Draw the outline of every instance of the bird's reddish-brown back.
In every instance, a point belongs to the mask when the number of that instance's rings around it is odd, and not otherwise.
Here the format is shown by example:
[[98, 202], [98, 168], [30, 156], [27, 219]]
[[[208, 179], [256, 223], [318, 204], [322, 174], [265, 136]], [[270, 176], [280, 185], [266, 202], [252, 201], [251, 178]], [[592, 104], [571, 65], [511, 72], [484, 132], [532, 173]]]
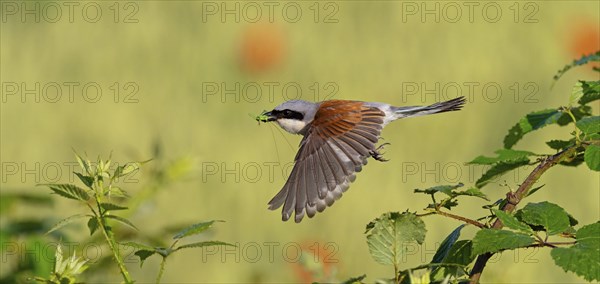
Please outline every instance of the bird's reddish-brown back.
[[363, 102], [346, 100], [329, 100], [321, 103], [319, 108], [311, 125], [320, 129], [322, 131], [318, 131], [319, 135], [323, 137], [339, 136], [351, 130], [365, 118], [364, 116], [376, 116], [380, 117], [384, 114], [379, 110], [373, 110], [372, 108], [364, 107]]

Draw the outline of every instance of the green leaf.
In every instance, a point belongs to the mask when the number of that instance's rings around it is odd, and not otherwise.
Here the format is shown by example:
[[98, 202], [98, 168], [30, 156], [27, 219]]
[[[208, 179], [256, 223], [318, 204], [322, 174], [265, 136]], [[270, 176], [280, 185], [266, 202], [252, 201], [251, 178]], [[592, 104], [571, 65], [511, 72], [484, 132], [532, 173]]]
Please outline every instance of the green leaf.
[[531, 228], [531, 227], [524, 223], [520, 221], [515, 217], [512, 215], [501, 210], [495, 209], [493, 209], [494, 214], [498, 217], [505, 227], [515, 230], [520, 231], [524, 233], [533, 234], [534, 232]]
[[446, 257], [449, 252], [450, 249], [458, 239], [460, 237], [460, 233], [462, 229], [465, 225], [463, 224], [458, 227], [449, 234], [443, 241], [433, 257], [431, 263], [441, 263]]
[[353, 277], [342, 282], [340, 283], [343, 284], [359, 284], [363, 283], [362, 281], [366, 278], [366, 274], [363, 274], [363, 275], [355, 277]]
[[474, 187], [472, 187], [467, 190], [459, 192], [457, 192], [459, 196], [460, 195], [464, 195], [478, 197], [483, 199], [489, 201], [489, 200], [485, 194], [479, 189]]
[[215, 222], [225, 222], [221, 220], [211, 220], [213, 221], [204, 222], [195, 224], [183, 229], [174, 236], [173, 239], [180, 239], [189, 236], [199, 234], [211, 227]]
[[600, 171], [600, 146], [598, 145], [592, 144], [587, 147], [584, 154], [584, 159], [588, 167], [592, 170], [596, 171]]
[[112, 178], [114, 179], [125, 176], [137, 170], [141, 167], [141, 165], [150, 161], [152, 160], [145, 160], [147, 161], [137, 162], [130, 162], [116, 168], [113, 174]]
[[37, 186], [47, 186], [55, 193], [61, 196], [71, 199], [83, 201], [87, 201], [90, 197], [85, 190], [74, 185], [70, 184], [40, 184]]
[[90, 231], [90, 236], [94, 234], [95, 231], [99, 228], [99, 224], [96, 218], [97, 217], [91, 216], [87, 223], [88, 228]]
[[557, 150], [561, 150], [573, 145], [575, 145], [575, 143], [574, 139], [566, 141], [567, 140], [551, 140], [545, 143], [551, 148]]
[[545, 109], [547, 110], [538, 111], [528, 114], [523, 118], [514, 126], [510, 129], [508, 134], [504, 137], [504, 147], [508, 149], [512, 148], [524, 135], [528, 133], [536, 130], [548, 125], [556, 123], [563, 114], [557, 109]]
[[596, 223], [587, 225], [578, 230], [576, 234], [577, 244], [567, 248], [560, 247], [551, 249], [551, 255], [554, 260], [556, 265], [560, 266], [563, 270], [573, 272], [588, 281], [596, 281], [600, 280], [600, 223]]
[[139, 257], [140, 261], [140, 267], [142, 267], [146, 259], [151, 256], [155, 254], [157, 252], [154, 250], [139, 250], [134, 253], [134, 254]]
[[100, 206], [105, 210], [124, 210], [129, 208], [125, 207], [111, 203], [101, 203]]
[[92, 186], [94, 182], [94, 180], [92, 177], [86, 176], [76, 172], [72, 172], [82, 181], [82, 183], [88, 187], [88, 188], [93, 189]]
[[235, 247], [237, 246], [229, 243], [218, 241], [203, 241], [201, 242], [197, 242], [184, 245], [178, 247], [176, 250], [191, 248], [196, 248], [212, 246], [230, 246]]
[[542, 185], [541, 185], [530, 190], [529, 191], [526, 196], [526, 197], [530, 196], [536, 192], [540, 189], [544, 187], [545, 185], [546, 184]]
[[417, 193], [434, 194], [438, 192], [442, 192], [451, 197], [454, 197], [453, 192], [453, 190], [461, 187], [465, 185], [461, 183], [460, 183], [456, 185], [443, 185], [431, 187], [425, 190], [415, 189], [414, 192]]
[[75, 153], [78, 163], [83, 170], [90, 176], [92, 175], [91, 166], [91, 165], [90, 161], [81, 157], [77, 152], [73, 150], [74, 154]]
[[539, 203], [530, 203], [520, 210], [520, 219], [528, 224], [536, 226], [541, 226], [546, 230], [548, 235], [554, 235], [559, 234], [567, 230], [570, 226], [569, 216], [563, 208], [555, 204], [544, 201]]
[[57, 223], [46, 232], [46, 235], [56, 230], [61, 228], [70, 223], [78, 219], [89, 217], [92, 215], [84, 214], [76, 214], [62, 220]]
[[600, 99], [600, 81], [580, 81], [581, 83], [583, 96], [579, 99], [578, 103], [583, 105], [596, 100]]
[[529, 164], [529, 159], [525, 158], [519, 160], [499, 162], [495, 164], [483, 174], [481, 178], [476, 181], [476, 185], [479, 189], [486, 185], [494, 179], [502, 175], [507, 172], [515, 169]]
[[129, 242], [121, 242], [119, 243], [120, 245], [132, 247], [138, 250], [143, 250], [154, 251], [155, 249], [154, 247], [140, 243], [132, 241], [127, 241]]
[[[581, 106], [571, 108], [570, 110], [574, 117], [575, 117], [575, 121], [577, 121], [585, 117], [591, 116], [592, 115], [591, 111], [592, 111], [591, 107], [586, 105], [579, 105]], [[573, 123], [573, 120], [571, 116], [567, 113], [563, 113], [563, 116], [558, 119], [557, 123], [558, 125], [563, 126]]]
[[580, 100], [583, 95], [583, 91], [582, 82], [580, 81], [578, 81], [574, 86], [572, 90], [571, 94], [569, 98], [569, 106], [571, 106], [575, 104], [576, 102]]
[[139, 230], [133, 223], [126, 219], [115, 215], [105, 215], [104, 217], [111, 219], [113, 219], [127, 225], [132, 228], [139, 231]]
[[376, 262], [386, 265], [392, 264], [398, 268], [406, 251], [406, 244], [415, 242], [421, 244], [424, 240], [426, 231], [424, 222], [414, 214], [406, 212], [402, 213], [394, 212], [390, 212], [382, 215], [368, 224], [366, 228], [367, 240], [370, 253]]
[[110, 194], [117, 197], [128, 198], [130, 197], [128, 193], [123, 189], [117, 186], [112, 185], [109, 190], [106, 191], [107, 194]]
[[479, 156], [466, 164], [472, 164], [489, 165], [494, 164], [498, 162], [512, 161], [519, 160], [523, 160], [530, 156], [536, 155], [537, 154], [527, 151], [523, 151], [508, 149], [502, 149], [495, 151], [498, 157], [493, 157]]
[[580, 59], [574, 60], [571, 64], [565, 65], [562, 69], [558, 71], [556, 75], [552, 78], [556, 81], [569, 70], [577, 66], [584, 65], [590, 62], [596, 61], [600, 61], [600, 51], [597, 51], [597, 52], [587, 55], [582, 56]]
[[586, 117], [582, 118], [576, 122], [576, 126], [586, 134], [591, 134], [600, 132], [600, 116], [593, 116], [591, 117]]
[[444, 279], [447, 275], [451, 275], [455, 277], [459, 277], [467, 274], [464, 268], [459, 267], [462, 266], [466, 266], [472, 262], [475, 258], [475, 255], [472, 254], [472, 240], [460, 240], [455, 243], [450, 249], [447, 255], [443, 261], [443, 263], [448, 264], [453, 264], [458, 266], [452, 266], [440, 267], [433, 270], [432, 275], [433, 275], [432, 279], [440, 281]]
[[489, 252], [493, 253], [504, 250], [525, 247], [534, 243], [534, 239], [526, 234], [511, 231], [495, 229], [482, 229], [477, 232], [475, 237], [473, 240], [473, 254], [478, 255]]
[[473, 244], [471, 240], [460, 240], [455, 243], [450, 250], [447, 256], [444, 260], [445, 263], [452, 263], [464, 265], [468, 265], [470, 263], [475, 259], [475, 255], [472, 254], [472, 248]]

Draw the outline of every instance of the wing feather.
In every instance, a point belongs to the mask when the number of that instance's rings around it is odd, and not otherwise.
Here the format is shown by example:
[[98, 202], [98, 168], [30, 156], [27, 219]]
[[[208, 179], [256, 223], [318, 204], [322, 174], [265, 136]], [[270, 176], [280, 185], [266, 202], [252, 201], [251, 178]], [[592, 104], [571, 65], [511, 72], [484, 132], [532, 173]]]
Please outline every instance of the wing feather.
[[323, 211], [341, 197], [355, 179], [356, 175], [367, 162], [367, 159], [375, 149], [375, 145], [379, 139], [385, 115], [379, 108], [364, 106], [362, 102], [350, 101], [326, 101], [321, 104], [300, 145], [300, 148], [295, 158], [295, 164], [287, 181], [281, 190], [269, 203], [269, 209], [274, 210], [282, 206], [282, 220], [287, 221], [295, 211], [295, 221], [300, 222], [306, 214], [310, 219], [318, 212]]

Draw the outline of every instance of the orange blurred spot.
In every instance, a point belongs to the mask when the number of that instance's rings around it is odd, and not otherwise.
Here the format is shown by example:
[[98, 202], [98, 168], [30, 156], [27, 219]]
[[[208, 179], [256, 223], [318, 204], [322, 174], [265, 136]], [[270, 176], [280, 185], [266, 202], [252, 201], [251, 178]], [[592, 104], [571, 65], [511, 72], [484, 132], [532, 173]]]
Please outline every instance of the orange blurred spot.
[[[600, 50], [600, 27], [598, 22], [587, 19], [582, 19], [572, 24], [569, 33], [569, 48], [572, 59], [579, 58], [583, 55], [588, 55]], [[598, 66], [598, 61], [592, 64]]]
[[315, 241], [314, 242], [306, 241], [300, 245], [301, 249], [300, 261], [291, 263], [293, 269], [300, 283], [331, 282], [337, 270], [337, 265], [339, 262], [339, 256], [337, 255], [337, 245], [330, 243], [326, 243]]
[[270, 70], [282, 63], [285, 51], [285, 42], [283, 32], [275, 24], [269, 24], [260, 23], [256, 24], [252, 24], [245, 29], [242, 36], [240, 55], [240, 63], [242, 69], [251, 73], [256, 73]]

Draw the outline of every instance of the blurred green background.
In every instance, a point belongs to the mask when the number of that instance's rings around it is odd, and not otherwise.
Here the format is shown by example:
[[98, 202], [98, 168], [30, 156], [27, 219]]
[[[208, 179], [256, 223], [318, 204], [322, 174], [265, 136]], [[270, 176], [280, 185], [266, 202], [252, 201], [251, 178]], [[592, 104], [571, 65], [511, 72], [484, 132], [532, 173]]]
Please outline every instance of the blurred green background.
[[[566, 104], [576, 79], [599, 79], [588, 67], [570, 71], [551, 89], [553, 74], [573, 59], [599, 49], [600, 3], [594, 1], [502, 2], [477, 2], [472, 11], [462, 2], [353, 1], [343, 2], [206, 2], [197, 1], [75, 2], [71, 16], [65, 2], [2, 2], [0, 75], [2, 84], [1, 129], [2, 190], [3, 202], [16, 193], [35, 193], [48, 197], [48, 189], [34, 187], [38, 183], [73, 181], [70, 165], [75, 160], [71, 148], [93, 157], [110, 155], [118, 162], [155, 158], [160, 147], [160, 158], [150, 163], [170, 164], [174, 182], [162, 183], [131, 217], [143, 233], [168, 237], [165, 227], [214, 219], [226, 220], [204, 237], [239, 244], [239, 249], [213, 252], [190, 250], [169, 258], [163, 282], [217, 283], [338, 281], [366, 273], [369, 281], [392, 275], [392, 270], [371, 260], [363, 233], [366, 224], [386, 211], [422, 210], [429, 198], [411, 193], [413, 189], [462, 182], [470, 187], [485, 169], [466, 166], [462, 163], [502, 147], [502, 139], [510, 127], [527, 112]], [[280, 211], [268, 211], [266, 204], [285, 182], [286, 174], [281, 170], [293, 160], [301, 136], [282, 135], [273, 125], [258, 125], [248, 114], [255, 115], [293, 97], [316, 101], [331, 98], [386, 102], [397, 105], [420, 105], [454, 97], [459, 93], [468, 97], [468, 104], [460, 112], [403, 120], [390, 125], [383, 131], [389, 163], [370, 162], [340, 201], [314, 218], [298, 224], [280, 222]], [[529, 203], [548, 199], [564, 207], [584, 225], [596, 221], [600, 215], [599, 175], [584, 168], [556, 167], [540, 180], [548, 185], [529, 199]], [[483, 281], [525, 283], [575, 283], [583, 280], [554, 266], [548, 250], [522, 251], [501, 254], [484, 270]], [[54, 205], [41, 206], [22, 201], [3, 207], [1, 221], [40, 220], [47, 225], [85, 209], [54, 197]], [[406, 259], [406, 269], [430, 261], [439, 242], [460, 223], [440, 217], [427, 217], [427, 242]], [[514, 148], [542, 153], [553, 153], [543, 142], [551, 138], [567, 138], [571, 129], [552, 126], [527, 136]], [[503, 197], [508, 187], [515, 189], [531, 168], [506, 175], [484, 190], [494, 200]], [[139, 283], [153, 281], [159, 260], [150, 258], [141, 269], [133, 260], [128, 266]], [[144, 169], [123, 186], [135, 196], [152, 174]], [[456, 212], [470, 216], [483, 217], [480, 200], [465, 200]], [[88, 233], [84, 223], [66, 227], [72, 242], [87, 240]], [[90, 282], [120, 281], [115, 267], [100, 275], [87, 271]], [[2, 278], [11, 272], [18, 255], [7, 254], [3, 245]], [[327, 264], [320, 268], [309, 254], [318, 250]], [[24, 237], [13, 231], [3, 240], [22, 241]], [[302, 260], [297, 262], [296, 249], [303, 247]], [[314, 265], [325, 272], [310, 274]], [[472, 237], [472, 227], [463, 234]]]

